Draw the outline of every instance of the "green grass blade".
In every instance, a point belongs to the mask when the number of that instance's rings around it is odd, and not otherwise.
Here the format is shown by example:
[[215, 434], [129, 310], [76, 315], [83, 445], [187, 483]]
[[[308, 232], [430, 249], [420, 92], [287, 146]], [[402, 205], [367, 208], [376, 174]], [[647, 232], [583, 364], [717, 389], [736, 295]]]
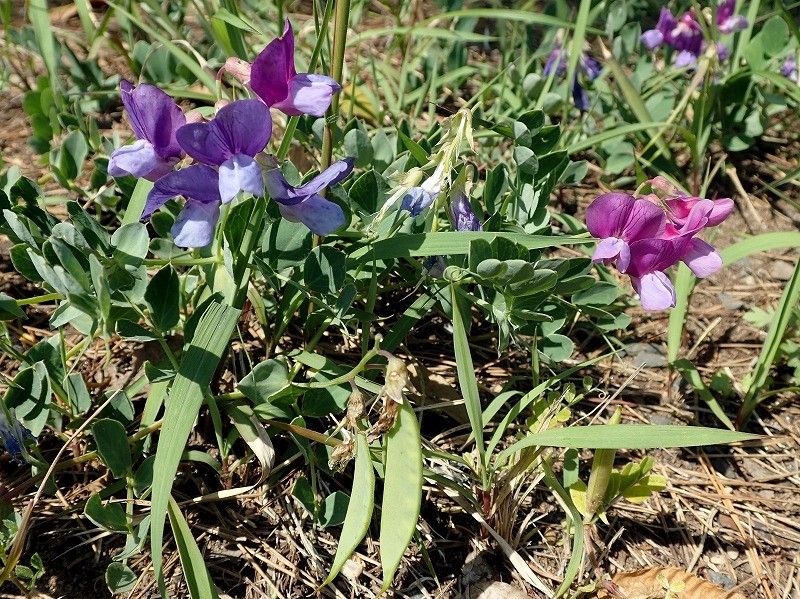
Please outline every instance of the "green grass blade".
[[755, 0], [750, 2], [747, 17], [748, 27], [739, 33], [737, 37], [735, 53], [733, 59], [730, 64], [737, 68], [740, 65], [744, 52], [749, 45], [753, 30], [756, 23], [760, 6], [760, 0]]
[[498, 455], [498, 463], [524, 448], [541, 446], [584, 449], [639, 449], [670, 448], [715, 445], [758, 439], [758, 435], [713, 428], [672, 425], [642, 425], [620, 424], [618, 425], [594, 425], [555, 429], [551, 429], [531, 434], [513, 444]]
[[623, 125], [609, 129], [580, 141], [572, 143], [569, 147], [565, 148], [569, 153], [575, 153], [595, 147], [604, 142], [618, 137], [622, 137], [629, 134], [650, 129], [657, 129], [666, 125], [666, 122], [643, 122]]
[[688, 383], [693, 387], [695, 391], [719, 420], [730, 430], [735, 430], [734, 426], [715, 397], [706, 386], [700, 374], [694, 365], [688, 360], [682, 359], [674, 362], [673, 366], [677, 369]]
[[194, 599], [218, 599], [218, 594], [215, 585], [211, 579], [202, 554], [179, 507], [172, 497], [169, 497], [168, 512], [172, 529], [174, 534], [182, 567], [189, 591], [190, 597]]
[[673, 362], [677, 359], [680, 348], [685, 320], [688, 310], [689, 298], [694, 287], [696, 279], [691, 271], [684, 263], [680, 263], [674, 281], [674, 285], [676, 297], [676, 304], [670, 312], [669, 317], [667, 340], [667, 351], [669, 364]]
[[474, 367], [466, 331], [466, 323], [470, 318], [469, 304], [465, 304], [463, 298], [459, 298], [457, 285], [451, 283], [453, 340], [459, 385], [466, 409], [478, 453], [480, 474], [483, 478], [486, 472], [485, 449], [483, 431], [482, 409]]
[[723, 264], [728, 265], [757, 253], [780, 249], [796, 248], [800, 247], [800, 232], [781, 232], [765, 233], [745, 238], [719, 251]]
[[199, 321], [194, 338], [182, 358], [180, 368], [165, 405], [164, 425], [160, 433], [155, 459], [151, 506], [151, 550], [154, 568], [162, 595], [166, 597], [162, 566], [162, 544], [164, 527], [172, 486], [181, 456], [203, 400], [204, 394], [224, 353], [239, 317], [241, 311], [217, 302], [211, 303]]
[[385, 592], [390, 586], [404, 553], [410, 542], [416, 528], [421, 506], [423, 478], [422, 443], [419, 427], [416, 416], [408, 400], [400, 405], [396, 422], [386, 438], [384, 489], [380, 526], [380, 557], [384, 579], [381, 592]]
[[200, 83], [210, 90], [216, 89], [216, 82], [214, 76], [208, 72], [189, 54], [161, 33], [116, 3], [108, 1], [109, 6], [113, 7], [115, 11], [121, 13], [133, 22], [139, 28], [149, 36], [160, 43], [169, 50], [176, 60], [182, 64], [193, 73]]
[[322, 586], [329, 584], [338, 575], [345, 563], [350, 557], [364, 538], [368, 530], [374, 507], [375, 475], [370, 454], [370, 448], [365, 434], [360, 433], [356, 434], [356, 451], [354, 475], [351, 495], [337, 549], [330, 572]]
[[33, 28], [36, 41], [49, 76], [56, 103], [60, 108], [61, 102], [61, 94], [57, 93], [60, 89], [60, 82], [58, 76], [58, 60], [56, 50], [56, 44], [49, 16], [47, 0], [28, 0], [28, 16]]
[[143, 178], [139, 178], [130, 199], [128, 206], [125, 211], [121, 225], [125, 225], [139, 222], [144, 209], [147, 197], [154, 184], [153, 182]]
[[[494, 8], [473, 8], [471, 9], [462, 9], [441, 13], [421, 21], [420, 26], [427, 25], [437, 20], [463, 17], [468, 18], [506, 20], [523, 22], [528, 25], [537, 25], [556, 28], [572, 29], [577, 26], [566, 20], [534, 11]], [[586, 29], [594, 34], [602, 34], [602, 30]]]
[[384, 260], [393, 258], [444, 255], [463, 255], [468, 253], [470, 244], [473, 240], [483, 239], [489, 242], [501, 237], [519, 244], [529, 249], [541, 249], [569, 245], [593, 243], [592, 239], [584, 237], [541, 236], [518, 233], [488, 232], [442, 232], [421, 234], [401, 235], [379, 241], [370, 246], [363, 247], [350, 254], [349, 258], [356, 263], [365, 260]]
[[566, 80], [569, 84], [565, 86], [565, 103], [568, 102], [572, 87], [571, 83], [575, 75], [578, 62], [583, 51], [591, 4], [591, 0], [581, 0], [574, 28], [573, 36], [571, 42], [571, 50], [568, 55], [567, 71]]
[[737, 424], [741, 426], [748, 418], [759, 402], [759, 395], [766, 382], [769, 372], [775, 361], [781, 343], [793, 313], [797, 307], [800, 300], [800, 260], [798, 260], [793, 274], [785, 288], [755, 366], [749, 388], [737, 419]]

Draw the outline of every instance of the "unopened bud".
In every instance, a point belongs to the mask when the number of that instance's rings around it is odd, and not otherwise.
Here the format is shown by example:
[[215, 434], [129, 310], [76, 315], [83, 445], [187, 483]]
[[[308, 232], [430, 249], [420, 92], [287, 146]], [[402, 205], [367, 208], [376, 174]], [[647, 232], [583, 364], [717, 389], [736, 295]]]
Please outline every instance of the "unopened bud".
[[397, 404], [402, 404], [404, 401], [403, 393], [409, 382], [409, 374], [405, 364], [401, 359], [392, 356], [388, 358], [386, 369], [384, 390], [384, 395]]

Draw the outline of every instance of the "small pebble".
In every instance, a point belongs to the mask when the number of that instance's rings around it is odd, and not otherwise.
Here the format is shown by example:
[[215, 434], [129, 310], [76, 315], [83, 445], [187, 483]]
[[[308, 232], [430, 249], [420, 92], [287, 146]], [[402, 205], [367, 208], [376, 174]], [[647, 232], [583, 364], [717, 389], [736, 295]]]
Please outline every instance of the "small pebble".
[[708, 572], [708, 577], [711, 582], [722, 587], [726, 590], [731, 589], [735, 585], [735, 581], [728, 575], [724, 573], [710, 570]]

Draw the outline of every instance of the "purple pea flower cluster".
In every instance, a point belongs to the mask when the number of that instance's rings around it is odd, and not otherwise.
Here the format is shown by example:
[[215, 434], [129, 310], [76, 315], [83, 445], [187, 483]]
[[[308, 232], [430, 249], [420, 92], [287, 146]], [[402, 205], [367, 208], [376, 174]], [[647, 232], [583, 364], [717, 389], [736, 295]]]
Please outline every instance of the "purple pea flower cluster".
[[[154, 181], [141, 217], [144, 221], [168, 201], [179, 196], [186, 200], [171, 230], [175, 244], [182, 247], [204, 247], [212, 242], [222, 205], [231, 202], [241, 191], [260, 197], [264, 195], [265, 187], [285, 218], [303, 223], [317, 235], [327, 235], [346, 223], [342, 208], [319, 195], [323, 188], [341, 181], [351, 173], [354, 162], [350, 159], [337, 162], [304, 185], [294, 188], [284, 178], [273, 161], [265, 173], [257, 158], [268, 144], [272, 133], [271, 107], [290, 115], [323, 116], [341, 85], [327, 76], [296, 72], [294, 62], [294, 35], [288, 19], [283, 35], [269, 43], [250, 66], [239, 61], [236, 73], [247, 82], [258, 98], [239, 100], [225, 104], [209, 122], [189, 122], [176, 102], [157, 87], [147, 84], [135, 86], [124, 80], [120, 85], [122, 99], [137, 141], [114, 151], [109, 162], [108, 173], [115, 177], [131, 175]], [[178, 169], [174, 169], [186, 155], [197, 163]]]
[[797, 59], [793, 53], [785, 59], [781, 66], [781, 74], [785, 77], [799, 84], [800, 84], [800, 72], [798, 69]]
[[[684, 67], [693, 65], [705, 49], [706, 41], [703, 30], [693, 11], [688, 9], [680, 18], [673, 15], [668, 8], [662, 8], [655, 28], [644, 32], [641, 37], [641, 41], [647, 48], [652, 50], [662, 46], [670, 47], [677, 52], [675, 59], [675, 66]], [[724, 0], [717, 8], [715, 20], [715, 26], [720, 34], [729, 34], [746, 28], [748, 23], [745, 17], [735, 14], [736, 0]], [[722, 60], [726, 59], [729, 53], [727, 47], [720, 43], [717, 47], [718, 57]]]
[[[589, 109], [590, 103], [588, 95], [580, 81], [579, 74], [583, 74], [587, 81], [591, 83], [600, 75], [602, 69], [598, 61], [584, 51], [578, 59], [578, 67], [571, 84], [574, 103], [579, 110], [585, 111]], [[551, 52], [545, 64], [543, 72], [545, 76], [550, 76], [552, 72], [557, 76], [561, 77], [565, 76], [568, 68], [567, 53], [558, 45]]]
[[672, 195], [678, 192], [659, 177], [651, 181], [652, 187], [668, 191], [669, 195], [663, 198], [653, 194], [643, 197], [635, 197], [626, 193], [614, 192], [600, 195], [588, 207], [586, 217], [587, 228], [592, 235], [600, 239], [593, 256], [592, 261], [615, 265], [619, 271], [629, 276], [645, 310], [663, 310], [675, 305], [675, 290], [665, 270], [682, 260], [697, 277], [706, 277], [718, 271], [722, 266], [721, 258], [712, 245], [697, 237], [704, 229], [718, 225], [728, 217], [733, 209], [733, 201], [728, 198], [713, 200], [685, 195]]

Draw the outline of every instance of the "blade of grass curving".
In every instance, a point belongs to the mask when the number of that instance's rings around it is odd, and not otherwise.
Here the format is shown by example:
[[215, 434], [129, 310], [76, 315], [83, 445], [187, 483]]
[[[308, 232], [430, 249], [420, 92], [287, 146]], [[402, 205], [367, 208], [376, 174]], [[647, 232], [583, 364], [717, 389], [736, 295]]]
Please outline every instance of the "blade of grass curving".
[[322, 586], [326, 585], [333, 581], [353, 553], [364, 538], [368, 530], [374, 507], [375, 476], [370, 453], [370, 448], [365, 434], [359, 433], [356, 436], [356, 455], [352, 491], [331, 571]]
[[210, 576], [202, 554], [178, 505], [173, 498], [169, 496], [168, 512], [172, 529], [174, 534], [185, 579], [186, 579], [191, 599], [218, 599], [217, 590]]
[[668, 362], [671, 363], [677, 359], [680, 348], [685, 320], [688, 311], [689, 299], [695, 283], [696, 279], [691, 271], [684, 263], [680, 263], [673, 283], [675, 289], [676, 303], [670, 312], [669, 317], [667, 340], [667, 352]]
[[464, 299], [459, 297], [457, 284], [451, 284], [453, 340], [459, 385], [466, 409], [471, 428], [472, 436], [475, 440], [479, 463], [479, 473], [485, 489], [488, 484], [488, 478], [483, 430], [482, 409], [475, 371], [466, 331], [466, 323], [470, 318], [469, 304], [465, 304]]
[[[529, 25], [538, 25], [556, 28], [571, 29], [575, 28], [575, 24], [563, 19], [532, 10], [522, 10], [495, 8], [472, 8], [449, 11], [438, 14], [419, 22], [419, 26], [425, 26], [438, 20], [463, 17], [468, 18], [504, 20], [519, 21]], [[603, 34], [602, 30], [591, 28], [586, 30], [594, 34]]]
[[735, 67], [741, 64], [741, 60], [746, 49], [749, 45], [753, 30], [756, 23], [760, 6], [760, 0], [755, 0], [749, 3], [747, 18], [748, 26], [742, 31], [738, 33], [735, 52], [731, 64]]
[[408, 400], [400, 405], [395, 424], [386, 437], [384, 477], [384, 493], [381, 511], [380, 530], [380, 556], [384, 580], [380, 593], [385, 592], [390, 586], [402, 558], [415, 532], [421, 506], [423, 477], [422, 442], [417, 418]]
[[422, 318], [430, 312], [431, 308], [435, 305], [437, 300], [427, 293], [423, 293], [416, 299], [412, 305], [407, 308], [385, 337], [381, 344], [382, 348], [388, 351], [392, 351], [396, 349], [404, 339], [413, 326]]
[[759, 402], [759, 395], [766, 382], [770, 370], [774, 363], [785, 333], [793, 313], [797, 308], [800, 297], [800, 260], [798, 260], [793, 274], [786, 286], [771, 323], [761, 351], [753, 371], [752, 377], [743, 404], [737, 417], [737, 426], [745, 423]]
[[800, 232], [783, 232], [765, 233], [745, 238], [719, 251], [723, 264], [728, 265], [757, 253], [779, 249], [795, 248], [800, 247]]
[[128, 206], [125, 211], [121, 224], [124, 225], [138, 223], [143, 212], [148, 195], [154, 184], [153, 182], [143, 178], [139, 178], [131, 195]]
[[565, 106], [569, 106], [569, 98], [572, 88], [571, 84], [575, 76], [578, 63], [583, 51], [591, 4], [591, 0], [581, 0], [574, 27], [571, 43], [571, 50], [568, 55], [566, 81], [570, 83], [565, 86]]
[[542, 446], [585, 449], [642, 449], [669, 448], [717, 445], [759, 439], [758, 435], [720, 429], [674, 425], [633, 425], [629, 424], [609, 425], [600, 425], [578, 426], [567, 428], [551, 429], [528, 435], [502, 451], [498, 456], [498, 464], [517, 452], [530, 447]]
[[695, 391], [719, 420], [730, 430], [735, 430], [735, 427], [724, 411], [714, 395], [709, 391], [696, 367], [689, 360], [683, 359], [674, 361], [673, 365], [681, 374], [688, 383], [693, 387]]
[[61, 86], [58, 76], [58, 60], [56, 50], [56, 44], [49, 16], [47, 0], [28, 0], [28, 16], [34, 31], [36, 41], [49, 76], [51, 87], [54, 92], [53, 96], [57, 106], [61, 108], [62, 98], [59, 92]]
[[212, 302], [201, 317], [196, 330], [195, 337], [182, 357], [179, 371], [165, 403], [164, 423], [160, 435], [155, 458], [151, 505], [151, 550], [154, 569], [162, 596], [167, 597], [162, 568], [163, 559], [161, 554], [165, 519], [167, 513], [173, 481], [188, 438], [202, 403], [204, 394], [225, 351], [240, 314], [240, 310], [218, 302]]
[[482, 239], [490, 242], [501, 237], [519, 244], [529, 249], [539, 249], [569, 245], [593, 243], [593, 238], [583, 237], [542, 236], [517, 233], [491, 232], [473, 232], [442, 232], [406, 235], [399, 235], [390, 239], [382, 240], [354, 251], [349, 257], [353, 262], [360, 262], [367, 258], [371, 260], [383, 260], [393, 258], [444, 255], [462, 255], [468, 253], [470, 244], [473, 240]]
[[74, 0], [74, 4], [79, 17], [86, 41], [88, 46], [92, 45], [97, 34], [98, 30], [97, 26], [94, 21], [92, 11], [89, 0]]
[[121, 6], [117, 3], [108, 1], [108, 5], [131, 20], [139, 28], [145, 33], [168, 49], [175, 59], [189, 69], [207, 89], [212, 90], [216, 89], [216, 82], [214, 76], [208, 72], [189, 54], [182, 49], [168, 38]]
[[595, 147], [604, 142], [618, 137], [622, 137], [629, 134], [649, 129], [656, 129], [668, 124], [664, 122], [644, 122], [623, 125], [605, 130], [602, 132], [571, 144], [565, 149], [570, 153], [575, 153]]

